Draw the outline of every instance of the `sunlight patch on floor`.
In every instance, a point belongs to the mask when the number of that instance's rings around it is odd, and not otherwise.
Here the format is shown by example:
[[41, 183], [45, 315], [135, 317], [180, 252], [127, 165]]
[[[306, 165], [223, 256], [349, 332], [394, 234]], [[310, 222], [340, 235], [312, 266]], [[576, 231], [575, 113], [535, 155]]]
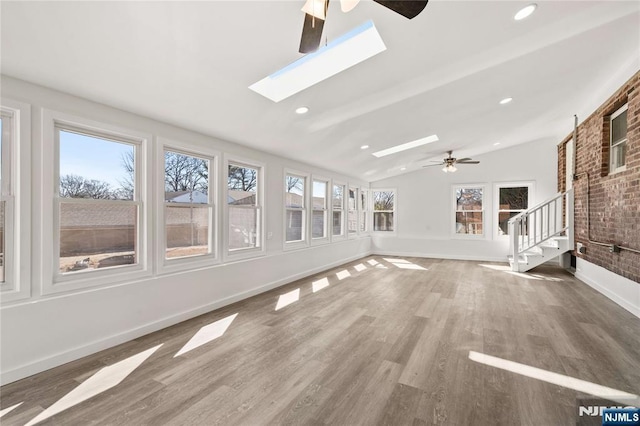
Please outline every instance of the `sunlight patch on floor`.
[[277, 304], [275, 308], [276, 311], [298, 301], [299, 299], [300, 289], [298, 288], [290, 292], [280, 295]]
[[179, 356], [201, 346], [214, 340], [222, 336], [226, 331], [238, 314], [238, 313], [227, 317], [210, 324], [202, 327], [174, 356], [174, 358]]
[[363, 270], [367, 269], [367, 267], [361, 263], [359, 264], [354, 265], [354, 269], [359, 272], [363, 271]]
[[20, 402], [20, 403], [14, 405], [1, 410], [0, 411], [0, 418], [7, 414], [22, 404], [24, 402]]
[[374, 266], [378, 265], [379, 261], [378, 263], [375, 259], [371, 259], [367, 261], [367, 263], [373, 266]]
[[521, 273], [521, 272], [512, 271], [510, 265], [501, 265], [483, 264], [479, 264], [479, 266], [489, 269], [507, 273], [518, 277], [533, 280], [541, 280], [558, 282], [563, 280], [559, 278], [553, 277], [544, 276], [539, 274]]
[[640, 406], [640, 396], [579, 379], [511, 361], [472, 351], [469, 351], [469, 358], [473, 361], [494, 367], [563, 387], [619, 403], [635, 406]]
[[314, 293], [323, 289], [329, 286], [330, 285], [328, 279], [325, 277], [321, 279], [313, 282], [312, 283], [312, 289], [313, 293]]
[[93, 397], [118, 385], [156, 351], [163, 345], [159, 345], [130, 357], [112, 365], [101, 369], [74, 389], [30, 421], [26, 426], [31, 426]]
[[424, 270], [426, 271], [427, 269], [419, 265], [413, 263], [404, 259], [386, 258], [384, 258], [384, 260], [392, 264], [396, 267], [402, 269], [420, 270]]
[[351, 275], [348, 270], [343, 270], [337, 273], [336, 274], [336, 278], [337, 276], [338, 280], [342, 280], [346, 278], [351, 276]]

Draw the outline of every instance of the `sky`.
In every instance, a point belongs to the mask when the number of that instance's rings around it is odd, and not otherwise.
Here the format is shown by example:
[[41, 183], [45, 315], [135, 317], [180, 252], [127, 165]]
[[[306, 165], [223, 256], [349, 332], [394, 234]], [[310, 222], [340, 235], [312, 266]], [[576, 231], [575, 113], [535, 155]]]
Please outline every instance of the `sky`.
[[108, 182], [115, 189], [121, 187], [119, 181], [124, 181], [127, 175], [123, 166], [123, 156], [127, 153], [133, 153], [135, 148], [131, 145], [68, 132], [60, 130], [60, 176], [71, 174], [79, 175], [90, 180], [98, 180]]

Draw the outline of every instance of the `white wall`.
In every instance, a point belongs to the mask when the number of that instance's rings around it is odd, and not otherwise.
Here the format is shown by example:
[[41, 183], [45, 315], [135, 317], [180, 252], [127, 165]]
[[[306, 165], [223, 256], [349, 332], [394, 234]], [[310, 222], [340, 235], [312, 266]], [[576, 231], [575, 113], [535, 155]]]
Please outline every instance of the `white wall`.
[[[0, 370], [2, 383], [7, 383], [120, 343], [327, 268], [367, 255], [370, 251], [370, 238], [365, 235], [352, 239], [295, 250], [283, 251], [283, 172], [288, 168], [320, 175], [354, 185], [367, 185], [355, 179], [227, 142], [11, 78], [2, 76], [2, 97], [31, 104], [31, 160], [30, 185], [21, 188], [22, 195], [31, 198], [31, 224], [23, 230], [21, 238], [31, 240], [33, 255], [20, 259], [31, 271], [29, 282], [19, 283], [29, 289], [30, 298], [4, 304], [0, 310], [1, 328]], [[230, 155], [265, 163], [266, 174], [265, 197], [266, 232], [274, 236], [266, 241], [266, 253], [259, 258], [207, 266], [185, 272], [160, 273], [154, 258], [150, 256], [149, 275], [141, 279], [61, 294], [43, 295], [41, 290], [44, 284], [51, 284], [52, 277], [42, 273], [52, 261], [51, 247], [41, 243], [50, 239], [51, 230], [44, 212], [49, 211], [53, 201], [44, 197], [41, 186], [50, 184], [43, 167], [54, 160], [42, 156], [42, 128], [43, 109], [52, 110], [107, 124], [120, 126], [154, 135], [154, 142], [160, 137], [192, 145], [194, 149], [206, 147]], [[155, 224], [152, 214], [149, 226], [151, 233]]]
[[[456, 173], [444, 173], [440, 167], [431, 167], [372, 183], [371, 188], [396, 188], [396, 234], [374, 233], [372, 239], [374, 253], [458, 259], [493, 261], [506, 261], [509, 247], [508, 238], [495, 236], [494, 187], [496, 183], [532, 181], [534, 185], [532, 205], [537, 204], [557, 194], [557, 148], [555, 141], [534, 142], [473, 157], [481, 163], [477, 165], [460, 165]], [[478, 239], [462, 239], [453, 235], [453, 186], [457, 184], [483, 184], [485, 188], [485, 237]]]

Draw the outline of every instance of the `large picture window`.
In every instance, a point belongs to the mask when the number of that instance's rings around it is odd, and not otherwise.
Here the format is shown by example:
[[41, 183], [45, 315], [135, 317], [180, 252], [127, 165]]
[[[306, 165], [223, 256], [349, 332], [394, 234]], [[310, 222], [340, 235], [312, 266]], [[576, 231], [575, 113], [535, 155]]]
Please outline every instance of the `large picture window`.
[[165, 240], [165, 259], [171, 259], [207, 255], [212, 253], [213, 229], [212, 222], [214, 206], [212, 202], [210, 179], [212, 159], [169, 150], [165, 150], [164, 154], [165, 186], [164, 200]]
[[12, 223], [13, 211], [12, 207], [11, 172], [11, 154], [13, 131], [13, 114], [8, 111], [3, 110], [0, 116], [0, 282], [3, 290], [9, 290], [7, 277], [11, 263], [10, 259], [13, 253], [10, 253], [12, 246], [12, 236], [7, 234], [11, 233], [13, 228]]
[[484, 235], [484, 204], [483, 200], [484, 188], [481, 186], [464, 186], [454, 188], [455, 224], [454, 232], [458, 235], [467, 235], [480, 236]]
[[312, 205], [312, 216], [311, 220], [312, 236], [313, 239], [326, 239], [328, 234], [327, 227], [327, 220], [328, 222], [327, 211], [328, 206], [327, 197], [329, 184], [327, 181], [314, 179], [313, 182]]
[[395, 192], [390, 190], [372, 190], [373, 198], [373, 230], [376, 232], [395, 232]]
[[610, 172], [615, 172], [623, 169], [626, 163], [627, 131], [627, 113], [628, 105], [624, 105], [624, 106], [612, 114], [610, 118]]
[[368, 206], [368, 201], [369, 191], [366, 189], [361, 189], [360, 192], [360, 233], [364, 233], [368, 232], [370, 227], [368, 221], [368, 213], [369, 215]]
[[531, 192], [531, 184], [500, 184], [496, 185], [497, 209], [497, 222], [496, 227], [498, 236], [508, 235], [509, 231], [508, 226], [508, 221], [513, 217], [528, 209]]
[[137, 143], [118, 137], [96, 133], [83, 129], [55, 126], [59, 160], [56, 186], [57, 198], [58, 269], [60, 274], [70, 274], [108, 268], [120, 267], [139, 263], [139, 252], [140, 212], [137, 151]]
[[230, 162], [228, 166], [227, 193], [227, 199], [228, 213], [227, 217], [228, 225], [228, 237], [227, 246], [230, 253], [260, 248], [262, 239], [262, 212], [260, 195], [261, 185], [261, 176], [259, 167], [234, 162]]
[[306, 201], [305, 203], [306, 177], [292, 174], [286, 174], [285, 179], [285, 240], [287, 243], [292, 242], [303, 242], [306, 238]]
[[344, 207], [345, 185], [339, 184], [334, 184], [332, 194], [332, 235], [335, 237], [345, 236], [344, 223]]

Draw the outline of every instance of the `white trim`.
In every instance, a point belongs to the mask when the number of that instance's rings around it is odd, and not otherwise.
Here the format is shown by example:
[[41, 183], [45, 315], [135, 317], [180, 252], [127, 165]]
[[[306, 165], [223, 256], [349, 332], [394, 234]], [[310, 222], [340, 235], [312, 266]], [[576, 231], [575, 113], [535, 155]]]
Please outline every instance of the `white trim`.
[[[369, 256], [371, 252], [366, 252], [301, 272], [268, 283], [224, 298], [195, 308], [162, 318], [156, 321], [139, 326], [132, 329], [91, 342], [85, 345], [25, 364], [7, 371], [3, 371], [0, 377], [1, 385], [7, 384], [46, 370], [78, 359], [132, 340], [192, 318], [282, 286], [344, 264]], [[281, 253], [272, 256], [281, 256]]]
[[[156, 215], [156, 259], [157, 271], [159, 275], [214, 265], [220, 263], [220, 247], [219, 208], [220, 202], [218, 180], [218, 171], [220, 151], [198, 148], [167, 138], [157, 137], [156, 163], [157, 167], [156, 173], [157, 191], [156, 198], [157, 202]], [[208, 204], [199, 204], [193, 206], [202, 207], [208, 207], [210, 211], [209, 224], [209, 245], [210, 253], [201, 255], [166, 259], [166, 237], [165, 210], [167, 206], [165, 199], [165, 151], [201, 158], [209, 161]]]
[[8, 172], [3, 169], [4, 178], [8, 178], [8, 183], [3, 182], [3, 198], [6, 202], [5, 217], [5, 252], [4, 257], [5, 279], [0, 296], [2, 304], [23, 300], [31, 296], [31, 237], [31, 199], [28, 192], [31, 187], [31, 105], [2, 97], [1, 114], [11, 116], [11, 138], [8, 145], [9, 159], [5, 159], [5, 167], [9, 163]]
[[[333, 187], [330, 178], [323, 176], [312, 174], [310, 179], [311, 185], [309, 211], [310, 209], [310, 225], [309, 223], [310, 233], [309, 231], [311, 245], [317, 245], [326, 244], [330, 242], [331, 229], [332, 223], [331, 221], [333, 212], [332, 207], [332, 201]], [[325, 206], [324, 210], [315, 210], [313, 202], [314, 201], [313, 186], [316, 181], [326, 183], [325, 200]], [[325, 229], [325, 237], [313, 237], [313, 215], [314, 211], [325, 211], [325, 221], [324, 225]]]
[[500, 205], [499, 201], [501, 188], [528, 187], [528, 199], [527, 208], [530, 208], [536, 205], [534, 196], [535, 188], [535, 181], [510, 181], [508, 182], [494, 182], [493, 193], [493, 213], [492, 218], [493, 238], [501, 240], [509, 238], [508, 234], [501, 235], [499, 232], [500, 228], [498, 223], [499, 217]]
[[[455, 184], [451, 186], [451, 197], [452, 201], [450, 205], [452, 209], [450, 215], [452, 224], [451, 229], [451, 234], [453, 239], [485, 240], [490, 239], [491, 234], [490, 229], [491, 227], [487, 225], [487, 199], [490, 199], [490, 195], [487, 194], [487, 183], [472, 183], [466, 184]], [[478, 188], [482, 189], [482, 210], [468, 210], [472, 213], [477, 212], [482, 212], [482, 226], [483, 230], [482, 234], [476, 234], [456, 233], [456, 215], [458, 211], [457, 208], [456, 196], [455, 194], [458, 189], [478, 189]]]
[[[310, 243], [310, 201], [310, 193], [309, 189], [310, 175], [309, 173], [287, 168], [284, 168], [282, 177], [283, 189], [283, 210], [282, 214], [283, 234], [283, 250], [293, 250], [308, 247]], [[302, 208], [291, 208], [286, 206], [286, 178], [289, 176], [303, 180]], [[302, 220], [301, 240], [287, 241], [287, 219], [289, 211], [300, 211], [302, 214], [301, 222]]]
[[[266, 167], [264, 163], [255, 160], [243, 158], [235, 155], [223, 154], [223, 166], [220, 171], [220, 186], [225, 189], [220, 194], [223, 208], [222, 231], [222, 262], [231, 262], [264, 256], [266, 252], [265, 240], [266, 234], [266, 221], [265, 217], [266, 207], [265, 201]], [[258, 190], [256, 194], [257, 207], [255, 211], [259, 212], [260, 219], [256, 225], [259, 227], [257, 240], [259, 247], [240, 249], [229, 251], [229, 206], [227, 201], [228, 191], [228, 170], [229, 164], [256, 169], [258, 173], [257, 180], [257, 184]]]
[[[353, 186], [349, 183], [347, 186], [346, 199], [345, 197], [346, 205], [346, 227], [345, 231], [348, 239], [353, 239], [359, 237], [359, 206], [360, 202], [359, 195], [359, 186]], [[349, 212], [355, 212], [355, 231], [350, 233], [349, 229]], [[350, 210], [350, 194], [352, 190], [354, 193], [355, 210]]]
[[415, 252], [406, 252], [382, 250], [373, 250], [371, 255], [382, 256], [398, 256], [413, 257], [434, 259], [455, 260], [481, 261], [484, 262], [496, 262], [505, 263], [505, 256], [497, 257], [474, 256], [431, 253]]
[[[398, 232], [398, 227], [397, 229], [398, 221], [397, 214], [398, 210], [397, 206], [398, 198], [398, 193], [396, 188], [370, 188], [369, 195], [370, 193], [371, 219], [371, 235], [397, 236]], [[383, 213], [386, 212], [393, 212], [393, 231], [376, 231], [374, 226], [375, 220], [375, 213]], [[375, 210], [374, 193], [378, 192], [389, 192], [393, 193], [393, 210]]]
[[[345, 198], [348, 194], [348, 187], [346, 183], [338, 180], [331, 182], [331, 192], [330, 203], [331, 209], [330, 224], [330, 228], [331, 242], [341, 241], [347, 239], [346, 218], [346, 198]], [[342, 186], [343, 190], [342, 199], [342, 209], [335, 209], [333, 205], [334, 186]], [[333, 212], [341, 211], [341, 226], [342, 234], [336, 235], [333, 232]]]
[[[151, 238], [151, 209], [147, 206], [151, 204], [153, 179], [149, 165], [151, 161], [150, 134], [47, 109], [43, 109], [41, 148], [42, 155], [41, 194], [43, 221], [40, 247], [42, 263], [41, 294], [46, 295], [99, 286], [109, 286], [150, 276], [152, 272], [150, 252]], [[61, 275], [59, 271], [59, 237], [58, 233], [59, 213], [58, 206], [62, 203], [82, 203], [91, 201], [72, 199], [58, 200], [57, 195], [57, 186], [59, 170], [59, 155], [58, 128], [73, 130], [89, 135], [125, 143], [135, 146], [136, 164], [135, 173], [136, 187], [133, 201], [121, 201], [125, 204], [138, 207], [137, 240], [137, 264]]]
[[[625, 163], [617, 167], [613, 168], [613, 150], [621, 145], [628, 145], [628, 136], [618, 141], [614, 145], [613, 140], [613, 120], [619, 116], [623, 113], [628, 110], [628, 103], [624, 105], [609, 116], [609, 131], [609, 175], [615, 174], [626, 170], [626, 156], [625, 159]], [[627, 118], [627, 131], [628, 129], [628, 116]]]
[[575, 277], [591, 287], [640, 319], [640, 284], [629, 279], [616, 274], [604, 268], [584, 260], [578, 256], [576, 267]]
[[[359, 214], [359, 232], [361, 236], [367, 236], [371, 234], [372, 230], [371, 198], [371, 189], [367, 187], [360, 187], [359, 207], [361, 210]], [[364, 193], [365, 195], [365, 202], [363, 207], [362, 203], [362, 198]], [[362, 220], [364, 216], [364, 230], [362, 230]]]

